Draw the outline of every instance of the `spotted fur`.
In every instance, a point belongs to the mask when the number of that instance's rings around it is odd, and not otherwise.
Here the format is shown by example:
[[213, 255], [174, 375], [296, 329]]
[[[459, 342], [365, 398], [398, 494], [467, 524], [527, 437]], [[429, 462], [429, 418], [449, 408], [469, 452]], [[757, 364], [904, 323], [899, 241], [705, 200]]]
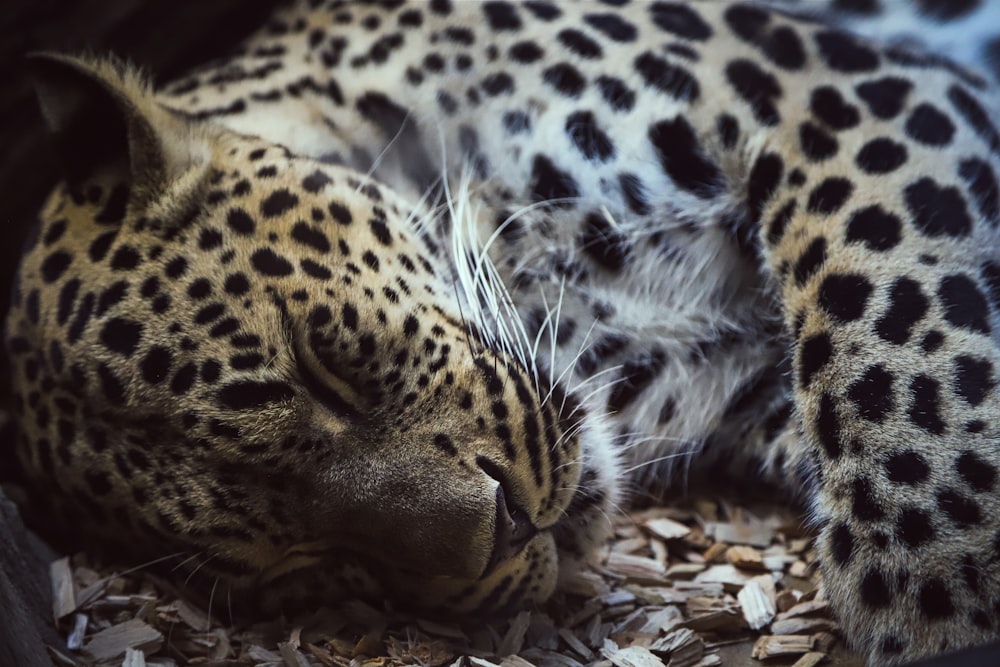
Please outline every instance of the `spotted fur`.
[[[199, 571], [256, 592], [267, 610], [355, 594], [395, 596], [438, 611], [494, 613], [543, 600], [604, 536], [622, 487], [677, 487], [701, 471], [716, 481], [749, 470], [807, 503], [818, 526], [826, 587], [848, 637], [875, 664], [890, 664], [998, 637], [1000, 546], [996, 396], [1000, 137], [995, 114], [1000, 99], [979, 56], [956, 66], [925, 45], [879, 44], [798, 15], [833, 9], [832, 19], [864, 33], [863, 3], [779, 3], [783, 11], [737, 2], [563, 3], [301, 3], [282, 11], [233, 57], [202, 67], [154, 95], [128, 68], [49, 56], [35, 63], [43, 109], [66, 151], [68, 179], [51, 197], [20, 272], [6, 338], [14, 369], [20, 460], [63, 528], [144, 544], [143, 557], [186, 552]], [[939, 4], [925, 2], [921, 19], [948, 25]]]

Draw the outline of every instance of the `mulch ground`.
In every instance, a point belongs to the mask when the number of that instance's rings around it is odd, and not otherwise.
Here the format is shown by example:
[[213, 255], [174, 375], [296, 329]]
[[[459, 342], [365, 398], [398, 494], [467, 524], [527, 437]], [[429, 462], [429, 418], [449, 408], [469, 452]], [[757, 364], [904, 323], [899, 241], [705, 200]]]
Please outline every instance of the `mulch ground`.
[[543, 608], [522, 612], [506, 622], [490, 626], [443, 624], [352, 601], [301, 618], [282, 619], [250, 626], [231, 626], [224, 601], [213, 603], [212, 614], [182, 598], [170, 584], [140, 569], [127, 572], [91, 568], [82, 554], [53, 562], [54, 613], [70, 652], [50, 654], [56, 665], [121, 665], [125, 667], [172, 667], [176, 665], [296, 667], [391, 667], [397, 665], [476, 667], [576, 667], [582, 665], [626, 667], [709, 667], [715, 665], [773, 665], [859, 664], [839, 643], [837, 628], [824, 595], [811, 538], [789, 517], [758, 517], [743, 509], [705, 501], [688, 509], [652, 508], [617, 518], [614, 538], [585, 571]]

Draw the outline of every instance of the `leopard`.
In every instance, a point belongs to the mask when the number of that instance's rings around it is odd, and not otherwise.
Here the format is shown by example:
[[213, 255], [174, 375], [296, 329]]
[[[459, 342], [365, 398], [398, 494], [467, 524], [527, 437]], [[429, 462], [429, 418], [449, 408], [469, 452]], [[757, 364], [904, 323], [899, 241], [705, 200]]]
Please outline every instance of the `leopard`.
[[[647, 489], [681, 489], [700, 473], [720, 491], [737, 478], [796, 502], [814, 528], [825, 591], [848, 641], [872, 665], [891, 665], [1000, 638], [1000, 407], [997, 378], [1000, 313], [1000, 92], [988, 27], [1000, 25], [997, 3], [689, 0], [577, 2], [291, 1], [234, 52], [155, 89], [137, 69], [116, 58], [38, 54], [27, 60], [65, 175], [45, 203], [17, 273], [4, 338], [12, 374], [15, 456], [49, 534], [138, 559], [166, 559], [190, 581], [248, 596], [263, 615], [360, 596], [394, 600], [424, 612], [484, 619], [545, 602], [589, 562], [610, 534], [610, 518]], [[916, 16], [891, 36], [884, 17]], [[982, 27], [963, 40], [948, 25]]]

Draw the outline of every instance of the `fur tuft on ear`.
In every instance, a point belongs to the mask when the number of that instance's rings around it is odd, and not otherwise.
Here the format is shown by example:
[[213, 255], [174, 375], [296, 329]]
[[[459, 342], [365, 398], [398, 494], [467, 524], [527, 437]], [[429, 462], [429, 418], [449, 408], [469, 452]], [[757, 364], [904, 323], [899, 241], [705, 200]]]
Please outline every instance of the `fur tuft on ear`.
[[202, 128], [159, 104], [155, 99], [149, 84], [138, 69], [119, 60], [108, 58], [78, 58], [55, 54], [41, 53], [28, 56], [29, 69], [44, 117], [55, 137], [67, 179], [72, 183], [85, 179], [100, 169], [119, 169], [129, 188], [129, 210], [142, 211], [181, 184], [188, 189], [203, 180], [210, 156], [209, 146]]

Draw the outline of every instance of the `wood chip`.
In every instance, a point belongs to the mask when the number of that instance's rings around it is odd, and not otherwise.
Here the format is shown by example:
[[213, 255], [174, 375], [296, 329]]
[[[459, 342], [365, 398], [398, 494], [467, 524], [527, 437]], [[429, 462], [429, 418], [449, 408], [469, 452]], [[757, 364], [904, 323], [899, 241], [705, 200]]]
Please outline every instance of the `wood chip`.
[[836, 622], [830, 618], [796, 617], [775, 621], [771, 627], [772, 632], [779, 634], [810, 634], [822, 631], [829, 632], [836, 630], [837, 626]]
[[77, 607], [74, 580], [69, 558], [65, 557], [54, 561], [50, 565], [50, 574], [53, 596], [53, 615], [56, 621], [73, 612]]
[[774, 601], [765, 590], [759, 578], [755, 578], [746, 584], [738, 594], [737, 598], [740, 603], [744, 618], [751, 629], [758, 630], [764, 628], [774, 619], [776, 612]]
[[310, 663], [304, 654], [297, 650], [297, 646], [290, 642], [281, 642], [277, 645], [282, 659], [284, 667], [310, 667]]
[[634, 581], [650, 581], [655, 582], [662, 581], [665, 576], [665, 567], [654, 559], [627, 554], [612, 552], [608, 557], [606, 565], [608, 569]]
[[800, 657], [791, 667], [813, 667], [826, 659], [827, 657], [826, 653], [816, 652], [809, 652]]
[[83, 648], [88, 653], [97, 661], [106, 661], [124, 656], [127, 649], [132, 648], [149, 654], [157, 650], [163, 644], [163, 635], [159, 631], [142, 621], [133, 619], [98, 632], [91, 639]]
[[691, 529], [684, 524], [667, 518], [657, 518], [649, 520], [643, 524], [644, 528], [654, 535], [664, 540], [672, 540], [684, 538], [691, 533]]
[[66, 647], [71, 650], [79, 650], [82, 646], [87, 629], [89, 620], [85, 614], [79, 613], [74, 615], [74, 626], [68, 635], [66, 641]]
[[749, 570], [759, 572], [768, 570], [764, 565], [760, 551], [752, 547], [744, 545], [736, 545], [728, 549], [726, 553], [726, 557], [729, 563], [742, 570]]
[[568, 646], [585, 660], [592, 661], [594, 654], [572, 631], [566, 628], [559, 628], [558, 634]]
[[798, 603], [776, 617], [780, 620], [799, 616], [814, 615], [819, 613], [826, 614], [830, 612], [829, 601], [820, 599], [822, 600], [814, 600]]
[[813, 639], [807, 635], [766, 635], [760, 637], [755, 643], [752, 650], [752, 657], [761, 660], [775, 657], [800, 655], [813, 650]]
[[666, 667], [664, 662], [645, 647], [633, 646], [622, 649], [617, 648], [613, 643], [609, 642], [609, 645], [602, 649], [601, 653], [616, 667]]

